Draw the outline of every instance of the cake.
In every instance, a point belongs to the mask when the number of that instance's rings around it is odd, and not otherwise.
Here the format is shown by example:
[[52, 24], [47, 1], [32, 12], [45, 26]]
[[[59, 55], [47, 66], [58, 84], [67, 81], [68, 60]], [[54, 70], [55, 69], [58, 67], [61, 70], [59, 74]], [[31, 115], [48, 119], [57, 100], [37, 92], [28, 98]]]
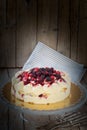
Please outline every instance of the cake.
[[31, 70], [18, 71], [14, 76], [12, 79], [11, 91], [11, 95], [12, 95], [16, 98], [25, 102], [36, 104], [50, 104], [62, 101], [70, 95], [71, 81], [69, 75], [66, 73], [55, 69], [51, 67], [46, 67], [42, 68], [37, 67], [33, 68], [29, 69]]

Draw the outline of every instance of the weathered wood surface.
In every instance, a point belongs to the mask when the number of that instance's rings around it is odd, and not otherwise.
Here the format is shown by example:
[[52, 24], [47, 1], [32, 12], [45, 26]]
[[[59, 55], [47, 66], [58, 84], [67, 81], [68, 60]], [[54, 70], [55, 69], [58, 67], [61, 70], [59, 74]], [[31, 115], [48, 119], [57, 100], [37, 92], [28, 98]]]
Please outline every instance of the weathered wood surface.
[[58, 0], [53, 1], [51, 0], [52, 1], [48, 0], [38, 0], [38, 10], [37, 15], [38, 15], [37, 19], [38, 21], [37, 25], [38, 23], [37, 30], [37, 41], [40, 41], [46, 44], [51, 47], [51, 48], [56, 49], [57, 43], [57, 39], [58, 25], [57, 27], [58, 21]]
[[69, 1], [69, 0], [64, 1], [66, 0], [63, 0], [59, 1], [59, 22], [58, 29], [59, 27], [58, 36], [58, 43], [57, 50], [61, 53], [67, 56], [68, 57], [70, 57], [70, 29], [69, 25], [70, 27], [69, 23], [70, 9], [69, 4], [70, 6]]
[[78, 55], [77, 57], [78, 51], [78, 33], [79, 19], [79, 0], [74, 0], [72, 1], [71, 2], [71, 7], [70, 11], [71, 9], [70, 20], [70, 24], [71, 22], [70, 27], [70, 31], [71, 29], [70, 34], [70, 42], [71, 40], [70, 44], [71, 43], [70, 51], [71, 49], [71, 54], [70, 55], [71, 59], [75, 60], [76, 62]]
[[[38, 116], [26, 113], [23, 113], [15, 109], [9, 108], [7, 104], [7, 106], [0, 101], [0, 130], [20, 130], [18, 129], [23, 130], [51, 130], [51, 125], [52, 127], [54, 122], [55, 124], [56, 117], [59, 118], [56, 116], [57, 117], [53, 116], [49, 116], [51, 115], [47, 116], [42, 115], [40, 116], [41, 115]], [[19, 68], [17, 69], [1, 69], [0, 72], [0, 87], [1, 87], [7, 83], [9, 81], [11, 81], [12, 76], [19, 70], [21, 69]], [[86, 130], [87, 128], [87, 124], [86, 126], [76, 127], [61, 128], [57, 128], [54, 130]], [[84, 105], [81, 109], [80, 111], [83, 113], [85, 111], [87, 111], [87, 105]], [[86, 82], [87, 80], [87, 75], [86, 77]], [[50, 126], [49, 124], [50, 122]]]
[[5, 66], [3, 67], [9, 66], [9, 67], [13, 66], [14, 68], [15, 64], [15, 59], [14, 61], [15, 57], [15, 19], [16, 21], [15, 14], [15, 2], [10, 0], [8, 0], [8, 2], [5, 0], [0, 0], [0, 57], [1, 61], [0, 63], [0, 67], [1, 67]]
[[52, 1], [54, 0], [28, 0], [30, 1], [24, 0], [15, 0], [17, 1], [9, 0], [0, 0], [0, 60], [0, 67], [19, 67], [23, 66], [25, 62], [31, 53], [37, 42], [40, 41], [63, 54], [68, 57], [80, 63], [83, 63], [86, 67], [87, 65], [87, 54], [86, 56], [87, 48], [87, 36], [86, 38], [87, 30], [87, 0], [58, 0]]
[[22, 66], [25, 62], [35, 46], [36, 42], [36, 17], [37, 15], [36, 12], [37, 14], [36, 9], [37, 11], [36, 4], [36, 0], [34, 0], [30, 1], [29, 5], [30, 6], [26, 5], [25, 1], [26, 2], [25, 0], [18, 0], [17, 3], [17, 13], [16, 20], [17, 18], [16, 33], [16, 44], [15, 42], [16, 46], [16, 66]]
[[[9, 81], [10, 81], [12, 76], [19, 70], [20, 70], [31, 53], [37, 42], [40, 41], [44, 43], [50, 47], [58, 51], [68, 57], [80, 63], [82, 63], [87, 66], [87, 54], [86, 56], [87, 50], [87, 35], [86, 37], [87, 31], [87, 0], [65, 0], [54, 0], [56, 1], [48, 0], [29, 0], [29, 2], [26, 0], [15, 0], [17, 1], [9, 0], [0, 0], [0, 60], [0, 67], [4, 67], [7, 69], [1, 69], [0, 72], [0, 87], [4, 85]], [[54, 121], [55, 123], [55, 116], [37, 116], [29, 115], [25, 113], [19, 113], [21, 112], [10, 108], [4, 104], [0, 101], [0, 130], [37, 130], [47, 130], [47, 128], [51, 129], [51, 126], [40, 127], [47, 124], [47, 126], [50, 121], [52, 126]], [[78, 127], [60, 128], [55, 129], [57, 130], [85, 130], [87, 129], [87, 125], [85, 126]], [[87, 105], [81, 109], [83, 112], [86, 108], [87, 110]], [[85, 82], [86, 84], [87, 82], [87, 77], [86, 75]], [[14, 69], [8, 69], [8, 67], [12, 68]], [[14, 68], [19, 67], [16, 69]]]

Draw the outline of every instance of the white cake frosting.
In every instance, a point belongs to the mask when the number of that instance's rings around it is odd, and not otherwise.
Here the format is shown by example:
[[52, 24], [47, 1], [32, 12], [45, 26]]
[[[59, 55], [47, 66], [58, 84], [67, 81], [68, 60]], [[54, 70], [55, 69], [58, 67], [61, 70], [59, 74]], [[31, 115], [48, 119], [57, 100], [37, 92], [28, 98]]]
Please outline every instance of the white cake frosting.
[[69, 75], [67, 73], [59, 71], [60, 70], [56, 70], [53, 68], [44, 67], [46, 68], [40, 68], [36, 67], [29, 70], [24, 71], [20, 71], [16, 73], [14, 77], [12, 79], [11, 94], [15, 96], [15, 98], [22, 100], [25, 102], [27, 102], [37, 104], [46, 104], [55, 103], [61, 101], [62, 101], [70, 95], [71, 81]]

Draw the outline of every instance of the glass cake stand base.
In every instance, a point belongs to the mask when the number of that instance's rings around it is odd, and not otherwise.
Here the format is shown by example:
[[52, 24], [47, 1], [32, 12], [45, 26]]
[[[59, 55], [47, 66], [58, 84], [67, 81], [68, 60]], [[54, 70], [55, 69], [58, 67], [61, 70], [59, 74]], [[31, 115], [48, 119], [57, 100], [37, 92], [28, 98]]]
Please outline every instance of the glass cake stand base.
[[41, 105], [39, 104], [27, 103], [22, 101], [22, 100], [17, 99], [13, 96], [11, 94], [11, 83], [7, 83], [2, 89], [2, 97], [4, 98], [2, 98], [5, 102], [9, 102], [7, 103], [14, 108], [15, 107], [20, 109], [21, 111], [21, 109], [25, 111], [28, 110], [28, 112], [33, 112], [34, 114], [36, 110], [36, 113], [46, 113], [46, 114], [50, 112], [52, 113], [50, 114], [54, 113], [58, 113], [62, 111], [62, 112], [64, 111], [65, 112], [70, 110], [70, 109], [74, 110], [74, 109], [78, 108], [86, 101], [87, 95], [86, 96], [87, 91], [84, 86], [81, 86], [81, 84], [78, 85], [74, 83], [71, 84], [71, 89], [70, 94], [65, 100], [51, 104], [44, 104], [46, 105], [42, 104]]
[[0, 97], [1, 101], [7, 105], [8, 107], [9, 105], [9, 109], [14, 110], [15, 114], [17, 114], [17, 117], [21, 119], [19, 120], [23, 120], [23, 121], [29, 129], [36, 130], [36, 128], [38, 128], [48, 123], [49, 122], [51, 122], [48, 120], [52, 120], [53, 123], [57, 117], [57, 119], [66, 113], [74, 112], [75, 111], [79, 109], [85, 102], [87, 98], [87, 91], [85, 87], [80, 84], [78, 84], [72, 83], [71, 89], [70, 96], [65, 99], [64, 101], [51, 104], [42, 105], [29, 103], [26, 103], [17, 99], [13, 96], [11, 96], [11, 83], [8, 83], [0, 89]]

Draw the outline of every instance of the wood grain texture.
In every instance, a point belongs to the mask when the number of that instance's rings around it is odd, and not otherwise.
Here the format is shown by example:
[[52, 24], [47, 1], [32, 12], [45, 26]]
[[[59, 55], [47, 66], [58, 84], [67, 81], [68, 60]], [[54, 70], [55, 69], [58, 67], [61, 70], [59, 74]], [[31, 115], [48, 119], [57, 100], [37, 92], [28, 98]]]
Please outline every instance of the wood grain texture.
[[0, 56], [1, 62], [0, 63], [0, 67], [9, 67], [13, 66], [14, 68], [15, 64], [15, 28], [14, 27], [10, 28], [8, 28], [0, 27]]
[[87, 130], [87, 126], [83, 126], [85, 127], [80, 127], [80, 130]]
[[1, 0], [0, 3], [0, 21], [1, 19], [0, 24], [0, 56], [1, 62], [0, 67], [9, 67], [13, 66], [14, 68], [15, 64], [15, 19], [16, 21], [15, 16], [15, 2], [11, 0], [5, 1], [7, 0]]
[[69, 0], [64, 1], [66, 0], [60, 0], [59, 5], [59, 25], [58, 40], [58, 45], [57, 50], [61, 53], [68, 57], [70, 57], [70, 30], [69, 19], [70, 13], [69, 15], [70, 9], [69, 8], [70, 4]]
[[24, 124], [25, 126], [25, 130], [29, 130], [27, 129], [32, 130], [38, 130], [44, 128], [43, 126], [47, 124], [49, 121], [49, 116], [44, 115], [46, 116], [42, 115], [36, 115], [32, 114], [32, 115], [29, 113], [24, 113], [24, 117], [25, 121]]
[[0, 0], [0, 26], [4, 26], [6, 23], [6, 0]]
[[80, 0], [80, 20], [85, 19], [87, 19], [87, 0]]
[[8, 128], [8, 107], [6, 107], [3, 103], [2, 104], [0, 100], [0, 130], [7, 130]]
[[79, 29], [78, 40], [79, 45], [78, 48], [78, 59], [77, 59], [79, 63], [82, 63], [86, 65], [87, 67], [87, 53], [86, 55], [87, 51], [87, 39], [86, 41], [87, 37], [87, 20], [82, 20], [79, 25]]
[[25, 62], [29, 56], [33, 49], [36, 43], [36, 15], [37, 17], [36, 12], [36, 0], [34, 0], [30, 1], [29, 5], [26, 5], [26, 2], [23, 0], [18, 0], [17, 3], [17, 29], [16, 34], [17, 32], [16, 41], [16, 66], [23, 66]]
[[[0, 130], [19, 130], [21, 127], [21, 130], [22, 130], [22, 126], [23, 122], [21, 125], [20, 121], [21, 122], [19, 119], [19, 115], [17, 115], [17, 112], [13, 110], [9, 109], [8, 105], [2, 103], [0, 99]], [[12, 76], [19, 70], [17, 69], [13, 69], [7, 70], [9, 69], [0, 69], [0, 87], [3, 87], [7, 82], [11, 81]], [[18, 124], [19, 122], [19, 126]]]
[[[80, 130], [80, 128], [78, 127], [69, 127], [65, 128], [55, 128], [55, 130]], [[83, 130], [85, 130], [84, 128]]]
[[87, 42], [86, 44], [87, 39], [86, 35], [87, 31], [87, 0], [57, 0], [54, 1], [50, 0], [31, 0], [27, 2], [27, 0], [14, 0], [16, 1], [10, 0], [0, 0], [0, 60], [1, 58], [0, 68], [3, 67], [22, 67], [33, 50], [38, 41], [40, 41], [46, 44], [50, 47], [58, 51], [68, 57], [69, 57], [74, 60], [87, 66], [87, 58], [86, 54], [87, 50]]
[[16, 25], [16, 20], [17, 22], [16, 16], [17, 10], [16, 9], [17, 3], [16, 2], [18, 1], [14, 0], [16, 1], [11, 0], [7, 0], [6, 3], [6, 27], [9, 27], [7, 28], [12, 27]]
[[71, 47], [70, 48], [70, 54], [71, 52], [70, 57], [70, 58], [75, 61], [77, 60], [78, 48], [78, 43], [79, 45], [78, 40], [78, 33], [79, 19], [79, 0], [73, 0], [72, 2], [71, 0], [70, 7], [71, 5], [70, 14], [70, 43]]
[[[59, 128], [59, 130], [80, 130], [79, 127], [70, 127], [68, 128]], [[57, 130], [57, 129], [56, 128], [56, 130]]]
[[9, 117], [9, 130], [24, 130], [23, 121], [23, 120], [20, 116], [21, 112], [15, 109], [11, 109], [13, 108], [9, 109], [9, 113], [8, 111]]
[[57, 39], [57, 34], [58, 30], [57, 26], [58, 12], [58, 0], [53, 1], [51, 0], [38, 0], [38, 16], [37, 23], [38, 21], [37, 26], [37, 41], [40, 41], [46, 44], [54, 49], [56, 49]]
[[[8, 130], [8, 123], [9, 125], [8, 120], [8, 106], [7, 106], [3, 103], [1, 99], [0, 100], [0, 130]], [[7, 70], [0, 70], [0, 88], [4, 86], [2, 85], [5, 85], [9, 79], [7, 74]], [[1, 95], [0, 94], [0, 96], [1, 96]]]

